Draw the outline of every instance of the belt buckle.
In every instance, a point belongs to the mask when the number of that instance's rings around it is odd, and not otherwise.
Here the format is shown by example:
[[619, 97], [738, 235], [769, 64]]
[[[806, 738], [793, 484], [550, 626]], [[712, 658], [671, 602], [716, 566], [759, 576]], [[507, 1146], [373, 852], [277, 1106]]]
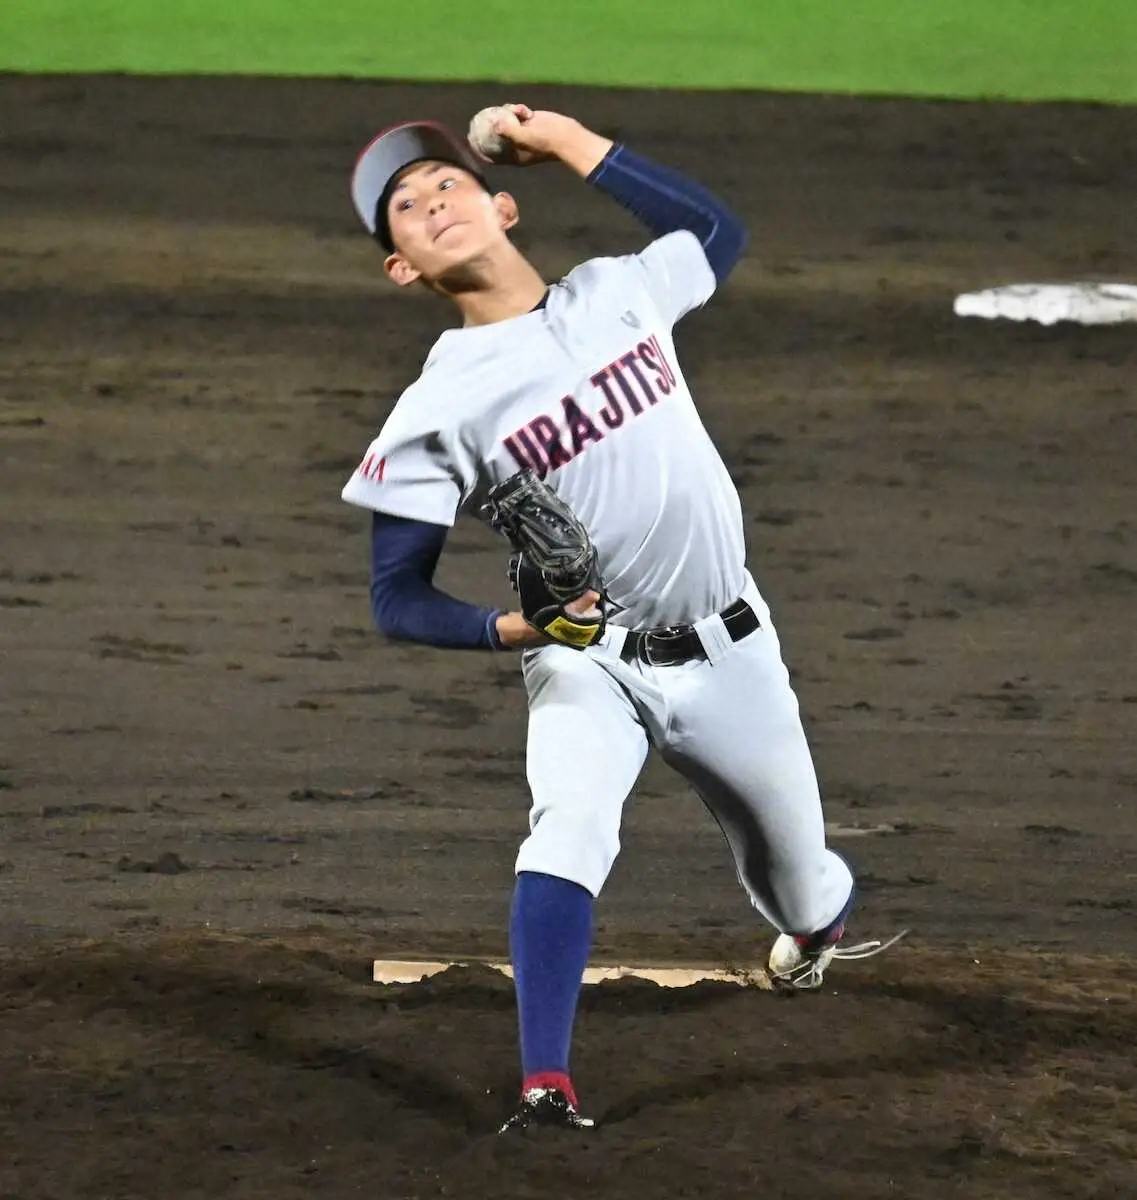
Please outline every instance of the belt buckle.
[[648, 665], [653, 666], [667, 665], [669, 664], [657, 661], [653, 656], [651, 647], [654, 640], [678, 639], [694, 632], [693, 626], [680, 624], [649, 630], [644, 632], [641, 644], [643, 661]]

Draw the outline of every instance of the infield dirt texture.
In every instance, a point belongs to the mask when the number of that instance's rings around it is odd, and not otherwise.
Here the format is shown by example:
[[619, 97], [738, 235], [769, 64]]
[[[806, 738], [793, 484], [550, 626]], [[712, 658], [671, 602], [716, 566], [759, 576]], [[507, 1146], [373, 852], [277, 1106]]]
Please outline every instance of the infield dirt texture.
[[[380, 124], [411, 114], [464, 122], [502, 89], [305, 82], [0, 78], [0, 206], [0, 1196], [17, 1200], [368, 1197], [566, 1197], [1082, 1198], [1137, 1195], [1137, 868], [1137, 337], [1133, 327], [1093, 330], [963, 322], [951, 314], [957, 292], [1029, 279], [1134, 279], [1137, 110], [524, 88], [525, 101], [562, 109], [704, 179], [747, 218], [752, 248], [725, 293], [679, 328], [680, 356], [744, 498], [752, 565], [775, 611], [818, 759], [835, 844], [853, 858], [863, 886], [852, 939], [914, 930], [888, 957], [833, 970], [822, 994], [789, 998], [713, 985], [673, 993], [631, 982], [589, 990], [578, 1022], [577, 1078], [597, 1136], [521, 1143], [492, 1135], [516, 1088], [514, 1010], [507, 980], [471, 970], [386, 990], [368, 982], [375, 955], [503, 953], [513, 853], [525, 827], [524, 704], [516, 660], [387, 645], [368, 629], [366, 518], [339, 502], [340, 487], [449, 314], [428, 298], [394, 294], [351, 211], [346, 184], [355, 153]], [[596, 960], [762, 961], [770, 937], [744, 903], [715, 825], [673, 776], [651, 766], [628, 811], [625, 852], [600, 905]], [[521, 198], [524, 245], [548, 274], [643, 242], [631, 219], [552, 168], [501, 176]], [[457, 595], [506, 602], [503, 545], [467, 521], [457, 527], [440, 578]]]

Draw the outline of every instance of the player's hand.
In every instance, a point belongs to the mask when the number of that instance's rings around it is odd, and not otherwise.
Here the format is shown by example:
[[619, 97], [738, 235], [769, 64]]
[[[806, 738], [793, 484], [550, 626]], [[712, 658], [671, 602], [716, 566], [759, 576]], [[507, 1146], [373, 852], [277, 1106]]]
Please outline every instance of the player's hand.
[[558, 159], [585, 176], [603, 159], [613, 143], [588, 129], [574, 118], [548, 110], [534, 110], [524, 103], [503, 104], [494, 122], [494, 131], [510, 143], [514, 151], [510, 161], [515, 165], [526, 165]]
[[[502, 645], [511, 648], [520, 648], [550, 644], [554, 641], [527, 621], [521, 612], [508, 612], [499, 617], [497, 621], [497, 633]], [[591, 617], [599, 615], [600, 593], [589, 590], [576, 600], [566, 604], [564, 609], [574, 615]]]
[[551, 111], [534, 110], [523, 103], [502, 104], [493, 125], [494, 132], [511, 142], [517, 166], [556, 159], [558, 146], [571, 136], [571, 127], [580, 124], [571, 118]]

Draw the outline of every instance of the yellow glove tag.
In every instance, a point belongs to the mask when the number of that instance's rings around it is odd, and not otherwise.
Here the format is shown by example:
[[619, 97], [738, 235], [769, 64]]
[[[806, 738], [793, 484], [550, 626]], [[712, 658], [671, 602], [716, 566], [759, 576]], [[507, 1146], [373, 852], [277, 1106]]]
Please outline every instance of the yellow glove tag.
[[592, 622], [585, 624], [579, 624], [563, 616], [558, 616], [542, 628], [547, 635], [562, 643], [578, 648], [582, 648], [592, 645], [604, 631], [601, 622]]

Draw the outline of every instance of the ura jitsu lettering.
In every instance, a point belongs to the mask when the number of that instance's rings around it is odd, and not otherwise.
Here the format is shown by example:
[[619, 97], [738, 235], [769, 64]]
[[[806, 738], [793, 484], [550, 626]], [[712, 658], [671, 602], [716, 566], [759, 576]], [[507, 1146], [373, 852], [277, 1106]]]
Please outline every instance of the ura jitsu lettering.
[[671, 393], [676, 383], [676, 375], [662, 350], [657, 337], [653, 336], [617, 358], [590, 377], [591, 385], [603, 399], [603, 405], [590, 417], [571, 394], [563, 396], [556, 414], [541, 414], [503, 439], [503, 444], [521, 469], [533, 469], [541, 479], [551, 470], [564, 466], [587, 448], [641, 414]]

